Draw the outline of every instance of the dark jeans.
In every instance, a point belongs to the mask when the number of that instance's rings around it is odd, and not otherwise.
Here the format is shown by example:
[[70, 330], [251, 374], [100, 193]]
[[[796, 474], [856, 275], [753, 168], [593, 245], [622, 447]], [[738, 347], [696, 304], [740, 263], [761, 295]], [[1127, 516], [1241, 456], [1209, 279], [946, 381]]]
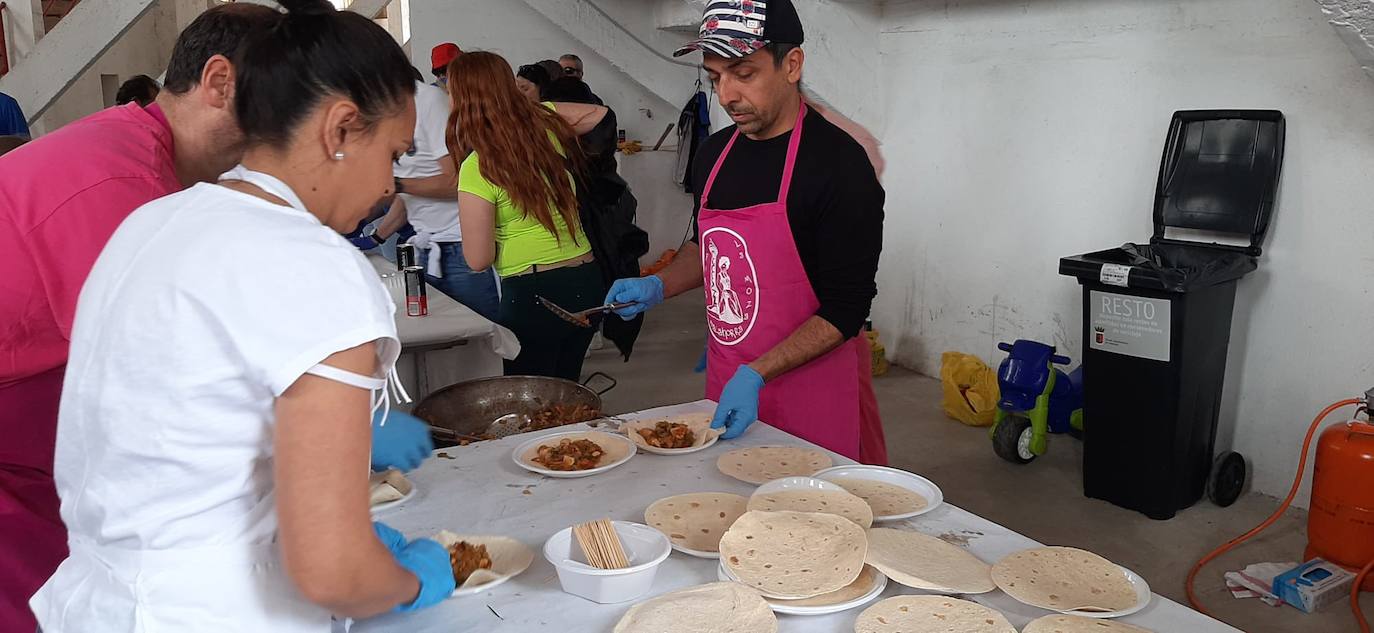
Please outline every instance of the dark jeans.
[[[491, 270], [478, 273], [471, 270], [463, 255], [461, 242], [446, 242], [437, 244], [441, 254], [442, 278], [426, 275], [427, 283], [487, 319], [496, 322], [500, 316], [500, 301], [498, 295], [496, 277]], [[429, 251], [420, 251], [418, 265], [427, 266]]]
[[505, 362], [505, 375], [529, 375], [556, 377], [579, 381], [585, 355], [594, 333], [594, 328], [583, 328], [563, 320], [538, 303], [536, 297], [541, 296], [570, 311], [577, 311], [601, 305], [606, 292], [599, 267], [594, 262], [583, 265], [504, 278], [502, 282], [501, 316], [499, 323], [512, 331], [520, 341], [521, 351], [516, 359]]

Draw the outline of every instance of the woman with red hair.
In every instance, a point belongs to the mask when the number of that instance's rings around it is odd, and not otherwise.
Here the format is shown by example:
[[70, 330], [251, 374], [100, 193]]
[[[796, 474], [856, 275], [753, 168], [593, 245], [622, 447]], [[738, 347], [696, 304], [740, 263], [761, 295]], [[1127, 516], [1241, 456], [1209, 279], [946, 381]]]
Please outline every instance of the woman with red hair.
[[448, 85], [453, 105], [448, 134], [449, 155], [459, 164], [459, 213], [466, 261], [474, 271], [494, 266], [501, 279], [502, 297], [499, 322], [517, 335], [523, 347], [519, 356], [505, 365], [506, 375], [538, 375], [578, 380], [594, 330], [567, 323], [539, 305], [535, 297], [543, 297], [573, 311], [599, 306], [606, 289], [580, 221], [574, 174], [582, 172], [586, 160], [576, 137], [593, 129], [607, 114], [607, 107], [587, 104], [532, 102], [517, 88], [512, 67], [500, 56], [487, 52], [469, 52], [452, 61], [448, 70]]

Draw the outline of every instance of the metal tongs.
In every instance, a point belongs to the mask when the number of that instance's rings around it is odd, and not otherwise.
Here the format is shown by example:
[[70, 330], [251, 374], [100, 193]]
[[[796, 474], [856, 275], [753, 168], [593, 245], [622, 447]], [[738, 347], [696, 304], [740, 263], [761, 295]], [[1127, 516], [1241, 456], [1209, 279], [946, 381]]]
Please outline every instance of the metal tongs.
[[637, 302], [617, 303], [608, 304], [576, 312], [571, 312], [540, 296], [536, 296], [537, 302], [567, 322], [586, 328], [593, 327], [590, 317], [604, 314], [636, 305]]

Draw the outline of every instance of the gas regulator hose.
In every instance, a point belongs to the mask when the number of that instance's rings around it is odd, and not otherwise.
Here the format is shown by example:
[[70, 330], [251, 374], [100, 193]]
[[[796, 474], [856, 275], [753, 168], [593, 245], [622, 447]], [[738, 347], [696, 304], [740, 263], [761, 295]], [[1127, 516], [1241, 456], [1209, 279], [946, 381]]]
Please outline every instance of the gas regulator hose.
[[[1185, 588], [1188, 599], [1194, 610], [1209, 616], [1213, 615], [1199, 602], [1194, 590], [1194, 584], [1197, 576], [1203, 567], [1225, 553], [1255, 536], [1271, 526], [1287, 511], [1300, 489], [1312, 440], [1317, 431], [1328, 416], [1339, 409], [1348, 406], [1365, 406], [1365, 401], [1358, 398], [1350, 398], [1331, 404], [1321, 411], [1313, 421], [1306, 434], [1302, 446], [1298, 469], [1289, 493], [1274, 513], [1261, 523], [1246, 533], [1231, 540], [1204, 556], [1193, 566], [1186, 579]], [[1352, 608], [1361, 627], [1362, 633], [1372, 633], [1359, 608], [1358, 597], [1361, 579], [1357, 579], [1352, 594]], [[1367, 565], [1361, 575], [1369, 572], [1374, 561]]]

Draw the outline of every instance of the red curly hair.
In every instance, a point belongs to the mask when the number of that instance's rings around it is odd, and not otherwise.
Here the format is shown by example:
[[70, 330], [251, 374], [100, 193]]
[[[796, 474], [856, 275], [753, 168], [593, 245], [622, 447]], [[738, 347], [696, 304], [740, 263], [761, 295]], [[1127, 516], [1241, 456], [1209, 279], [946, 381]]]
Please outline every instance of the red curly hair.
[[500, 56], [490, 52], [475, 51], [462, 54], [449, 65], [447, 75], [452, 107], [446, 137], [449, 153], [457, 168], [472, 151], [480, 157], [480, 170], [483, 177], [507, 192], [513, 204], [527, 216], [532, 216], [561, 242], [551, 209], [561, 216], [575, 242], [579, 218], [579, 208], [572, 173], [581, 173], [585, 160], [575, 130], [555, 112], [526, 98], [516, 87], [512, 67]]

